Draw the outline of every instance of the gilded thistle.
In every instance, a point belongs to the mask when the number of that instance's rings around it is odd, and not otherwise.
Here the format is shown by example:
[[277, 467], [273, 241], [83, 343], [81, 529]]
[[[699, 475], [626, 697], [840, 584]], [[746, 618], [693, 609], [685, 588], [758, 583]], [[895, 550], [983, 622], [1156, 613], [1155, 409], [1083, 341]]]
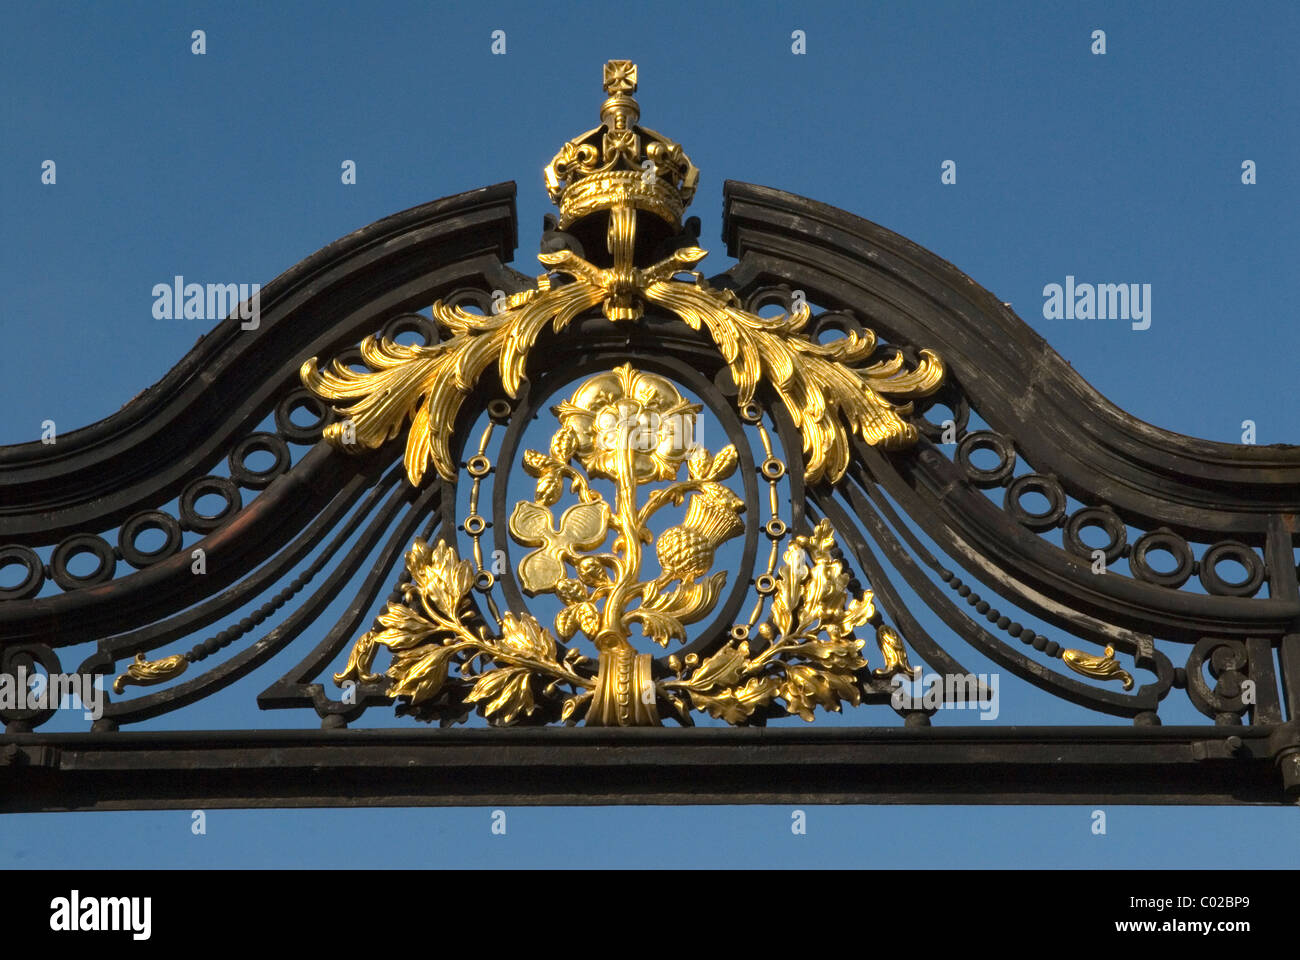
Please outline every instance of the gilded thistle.
[[[687, 724], [692, 708], [739, 725], [776, 706], [811, 721], [817, 708], [835, 711], [860, 703], [868, 668], [855, 629], [872, 623], [886, 664], [873, 677], [912, 672], [901, 637], [879, 621], [870, 591], [851, 597], [849, 579], [828, 520], [789, 543], [756, 649], [746, 640], [728, 642], [707, 656], [669, 657], [675, 677], [655, 679], [650, 655], [637, 653], [629, 641], [633, 627], [661, 645], [686, 640], [685, 628], [714, 609], [728, 573], [712, 570], [716, 548], [742, 530], [743, 501], [724, 483], [739, 462], [733, 446], [711, 454], [701, 447], [661, 449], [662, 434], [647, 430], [643, 415], [679, 412], [693, 419], [696, 411], [669, 381], [624, 366], [586, 381], [554, 411], [561, 423], [546, 454], [531, 450], [524, 459], [539, 483], [565, 481], [577, 500], [556, 519], [550, 505], [521, 500], [510, 517], [509, 532], [517, 542], [533, 548], [519, 562], [518, 573], [526, 592], [554, 594], [563, 604], [552, 633], [529, 614], [505, 613], [495, 636], [478, 618], [470, 601], [474, 567], [447, 544], [416, 541], [407, 557], [408, 581], [400, 586], [402, 601], [390, 603], [375, 629], [359, 639], [336, 682], [380, 683], [416, 717], [461, 716], [476, 706], [494, 723], [511, 724], [554, 716], [571, 723], [639, 725], [658, 723], [661, 703]], [[655, 539], [646, 522], [661, 508], [686, 504], [685, 517]], [[595, 643], [599, 656], [595, 661], [559, 645], [581, 634]], [[659, 562], [659, 576], [642, 574], [643, 545], [653, 543]], [[615, 501], [611, 506], [589, 482], [592, 475], [614, 482]], [[375, 654], [386, 647], [393, 657], [384, 675], [371, 672]], [[617, 424], [603, 416], [616, 411]]]
[[[538, 548], [520, 560], [517, 575], [529, 594], [554, 593], [566, 604], [556, 619], [557, 633], [567, 638], [580, 629], [603, 649], [630, 652], [628, 637], [633, 624], [661, 645], [685, 637], [684, 626], [707, 615], [716, 602], [726, 573], [696, 582], [710, 571], [716, 547], [743, 531], [744, 502], [722, 483], [738, 465], [735, 449], [729, 445], [715, 456], [693, 442], [700, 405], [686, 401], [670, 380], [625, 365], [590, 378], [551, 410], [561, 425], [550, 441], [548, 454], [529, 450], [524, 457], [525, 469], [538, 479], [536, 498], [515, 504], [508, 529], [519, 544]], [[665, 506], [689, 499], [685, 519], [655, 540], [647, 524], [651, 516]], [[579, 501], [554, 522], [549, 497], [566, 482]], [[661, 572], [657, 577], [641, 577], [643, 545], [654, 541]], [[614, 482], [615, 502], [611, 505], [591, 486], [593, 477]], [[668, 483], [639, 500], [640, 488]], [[602, 549], [608, 534], [615, 536], [610, 550]], [[687, 478], [679, 479], [683, 465], [688, 465]]]
[[[737, 452], [731, 445], [711, 454], [693, 441], [699, 405], [688, 402], [666, 378], [625, 365], [590, 378], [553, 410], [558, 425], [545, 449], [525, 452], [522, 469], [535, 480], [534, 499], [516, 504], [506, 528], [525, 550], [516, 572], [526, 595], [554, 594], [563, 605], [552, 632], [529, 615], [506, 612], [491, 629], [469, 596], [474, 570], [449, 544], [416, 542], [407, 558], [412, 581], [357, 645], [340, 681], [387, 683], [387, 692], [421, 715], [455, 716], [476, 706], [495, 723], [538, 722], [544, 717], [591, 724], [658, 724], [661, 703], [686, 723], [692, 707], [740, 724], [780, 702], [799, 716], [860, 701], [859, 675], [866, 666], [854, 629], [875, 623], [886, 674], [908, 669], [902, 638], [879, 623], [869, 594], [848, 596], [848, 577], [824, 522], [789, 548], [755, 649], [742, 639], [675, 663], [676, 679], [655, 678], [650, 655], [637, 653], [629, 641], [634, 629], [662, 646], [686, 640], [686, 628], [716, 607], [728, 572], [715, 570], [718, 548], [743, 530], [744, 501], [724, 482], [737, 470]], [[865, 329], [825, 344], [808, 335], [809, 306], [801, 299], [784, 315], [766, 319], [744, 309], [733, 290], [713, 287], [696, 268], [705, 255], [691, 229], [671, 237], [695, 191], [698, 172], [678, 144], [639, 124], [636, 66], [627, 60], [607, 63], [600, 126], [566, 143], [545, 171], [546, 185], [561, 214], [539, 257], [545, 272], [487, 316], [435, 301], [431, 311], [442, 338], [425, 346], [368, 336], [359, 346], [364, 372], [336, 360], [321, 370], [313, 356], [299, 370], [306, 387], [335, 405], [340, 420], [323, 431], [326, 442], [354, 454], [376, 449], [406, 433], [404, 464], [410, 483], [420, 485], [431, 467], [448, 483], [458, 475], [453, 433], [464, 403], [491, 369], [508, 397], [519, 397], [538, 338], [564, 335], [580, 318], [637, 324], [651, 306], [676, 318], [717, 347], [718, 370], [729, 374], [738, 408], [748, 408], [762, 389], [785, 409], [801, 436], [805, 482], [839, 481], [849, 464], [850, 436], [889, 449], [905, 449], [918, 439], [907, 401], [934, 393], [946, 374], [939, 356], [922, 349], [910, 369], [900, 352], [878, 357], [876, 335]], [[608, 256], [587, 260], [581, 252], [592, 239], [590, 215], [601, 213]], [[684, 508], [681, 519], [655, 539], [649, 519], [665, 507]], [[599, 651], [595, 669], [587, 658], [561, 646], [582, 636]], [[389, 648], [393, 661], [383, 676], [369, 673], [377, 649]], [[659, 572], [642, 569], [650, 544]], [[613, 483], [612, 502], [598, 487]]]

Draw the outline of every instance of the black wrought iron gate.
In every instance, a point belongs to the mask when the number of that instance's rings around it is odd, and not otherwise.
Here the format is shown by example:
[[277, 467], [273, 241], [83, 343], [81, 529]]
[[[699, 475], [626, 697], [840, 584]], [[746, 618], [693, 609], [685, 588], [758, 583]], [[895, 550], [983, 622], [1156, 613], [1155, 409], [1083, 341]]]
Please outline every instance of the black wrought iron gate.
[[[1300, 449], [1194, 441], [1135, 420], [1106, 401], [1002, 302], [951, 265], [893, 232], [840, 210], [766, 187], [727, 182], [722, 233], [733, 268], [706, 280], [698, 273], [699, 221], [682, 219], [696, 173], [679, 146], [637, 123], [635, 66], [611, 61], [599, 128], [565, 145], [546, 173], [560, 215], [542, 233], [542, 275], [515, 272], [515, 185], [490, 186], [395, 214], [329, 245], [264, 287], [255, 330], [233, 312], [160, 382], [109, 418], [58, 440], [0, 448], [0, 567], [19, 568], [19, 581], [0, 589], [0, 675], [110, 679], [98, 716], [81, 732], [44, 732], [58, 704], [34, 701], [26, 679], [0, 697], [0, 810], [228, 806], [607, 803], [934, 802], [1276, 803], [1300, 798], [1300, 599], [1295, 548], [1300, 504]], [[957, 659], [956, 645], [992, 660], [1004, 676], [1096, 713], [1086, 726], [954, 723], [941, 710], [986, 699], [986, 682]], [[256, 671], [267, 679], [257, 707], [312, 716], [315, 729], [134, 731], [131, 726], [182, 710]], [[1186, 698], [1206, 720], [1198, 725], [1160, 723], [1170, 699]], [[396, 706], [402, 727], [363, 728], [363, 715]], [[936, 613], [944, 633], [927, 628], [911, 599]], [[800, 722], [844, 709], [852, 724]], [[341, 595], [352, 598], [332, 623], [321, 616]], [[690, 437], [707, 416], [722, 432]]]

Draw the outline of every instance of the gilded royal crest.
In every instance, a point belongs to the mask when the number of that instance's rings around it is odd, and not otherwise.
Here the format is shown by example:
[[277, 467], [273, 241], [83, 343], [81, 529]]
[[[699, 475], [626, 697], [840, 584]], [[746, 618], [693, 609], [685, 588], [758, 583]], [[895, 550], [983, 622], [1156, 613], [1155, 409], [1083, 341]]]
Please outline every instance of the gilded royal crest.
[[[663, 710], [686, 724], [695, 710], [732, 723], [744, 723], [771, 704], [811, 721], [816, 707], [832, 710], [861, 701], [860, 675], [868, 666], [855, 630], [873, 624], [885, 664], [874, 676], [912, 671], [897, 633], [880, 623], [870, 591], [853, 594], [829, 521], [821, 520], [810, 534], [791, 537], [778, 566], [759, 578], [769, 614], [749, 639], [749, 626], [733, 628], [728, 641], [707, 656], [669, 654], [660, 666], [633, 642], [644, 639], [666, 650], [688, 641], [687, 627], [710, 615], [727, 585], [728, 571], [714, 568], [717, 549], [743, 532], [746, 503], [725, 481], [734, 476], [740, 459], [734, 444], [712, 451], [695, 441], [700, 405], [689, 402], [669, 379], [624, 365], [586, 380], [551, 410], [556, 426], [546, 450], [525, 450], [522, 468], [536, 481], [534, 499], [515, 502], [508, 521], [509, 535], [525, 551], [516, 566], [518, 582], [528, 596], [553, 595], [562, 605], [549, 624], [528, 612], [503, 614], [493, 631], [470, 602], [474, 582], [488, 574], [447, 544], [417, 541], [407, 556], [408, 581], [372, 630], [359, 640], [337, 682], [379, 682], [410, 711], [430, 719], [479, 703], [486, 718], [507, 724], [557, 712], [559, 720], [609, 726], [658, 724]], [[370, 672], [380, 647], [393, 654], [383, 676]], [[775, 551], [782, 523], [775, 516], [766, 526]], [[651, 529], [656, 516], [676, 513], [657, 535]], [[580, 652], [581, 639], [591, 643], [595, 657]], [[566, 495], [577, 502], [558, 509]]]
[[[426, 346], [370, 337], [359, 348], [365, 371], [337, 361], [321, 371], [313, 357], [300, 370], [305, 386], [336, 405], [340, 420], [324, 430], [327, 441], [353, 453], [378, 448], [406, 432], [405, 469], [412, 485], [422, 484], [431, 465], [442, 483], [458, 479], [457, 430], [466, 404], [497, 374], [503, 396], [493, 403], [508, 411], [535, 372], [538, 338], [560, 336], [592, 315], [614, 324], [640, 324], [651, 310], [706, 337], [734, 395], [731, 434], [743, 436], [738, 411], [765, 452], [761, 470], [753, 468], [751, 450], [729, 441], [710, 449], [697, 440], [703, 405], [688, 398], [671, 376], [624, 361], [583, 379], [549, 410], [553, 428], [547, 443], [524, 451], [517, 468], [534, 481], [532, 498], [510, 504], [508, 516], [490, 521], [479, 513], [479, 486], [493, 469], [485, 443], [466, 464], [472, 479], [470, 513], [461, 528], [472, 540], [470, 556], [448, 539], [414, 542], [399, 595], [355, 646], [336, 682], [378, 684], [409, 713], [452, 723], [476, 708], [493, 723], [560, 722], [613, 726], [653, 725], [668, 717], [687, 725], [697, 711], [734, 724], [787, 713], [812, 720], [816, 709], [838, 710], [885, 677], [911, 670], [903, 642], [876, 611], [871, 590], [857, 590], [827, 518], [795, 531], [785, 476], [788, 463], [799, 463], [804, 484], [834, 483], [846, 472], [851, 437], [889, 449], [904, 449], [918, 438], [907, 400], [935, 392], [945, 377], [941, 359], [925, 349], [910, 366], [900, 351], [880, 354], [875, 334], [863, 327], [826, 343], [805, 334], [811, 311], [803, 300], [775, 318], [747, 311], [729, 288], [713, 286], [694, 268], [705, 255], [681, 221], [699, 173], [678, 144], [639, 124], [636, 65], [612, 60], [605, 68], [601, 126], [566, 143], [544, 173], [547, 191], [560, 210], [543, 242], [543, 275], [483, 315], [440, 301], [431, 310], [444, 338]], [[507, 571], [489, 569], [485, 530], [502, 523], [519, 555], [512, 572], [521, 602], [548, 601], [553, 615], [498, 604], [489, 593]], [[747, 618], [698, 634], [726, 597], [748, 593], [756, 600]], [[780, 454], [763, 416], [768, 402], [778, 405], [799, 438], [799, 449]], [[737, 478], [743, 462], [768, 485], [766, 523]], [[863, 653], [859, 630], [873, 630], [885, 664], [873, 672]], [[718, 564], [752, 525], [743, 564]], [[593, 225], [603, 226], [604, 254], [587, 256]], [[373, 658], [385, 647], [392, 657], [384, 674], [372, 673]], [[759, 527], [770, 544], [764, 569], [756, 546]]]

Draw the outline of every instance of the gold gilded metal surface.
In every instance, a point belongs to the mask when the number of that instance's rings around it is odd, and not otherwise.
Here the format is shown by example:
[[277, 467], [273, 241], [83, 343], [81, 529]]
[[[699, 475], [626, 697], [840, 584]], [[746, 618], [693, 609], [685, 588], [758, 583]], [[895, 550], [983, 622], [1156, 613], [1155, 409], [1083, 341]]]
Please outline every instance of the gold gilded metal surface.
[[637, 89], [637, 66], [630, 61], [609, 61], [604, 66], [603, 86], [609, 96], [600, 107], [601, 125], [566, 143], [543, 171], [549, 197], [560, 209], [559, 227], [563, 228], [594, 212], [619, 208], [643, 209], [678, 227], [682, 213], [693, 197], [700, 173], [678, 144], [652, 130], [638, 126], [639, 105], [632, 95]]
[[[586, 717], [589, 725], [640, 725], [658, 722], [649, 655], [637, 654], [628, 639], [634, 624], [659, 645], [686, 638], [684, 627], [710, 613], [727, 578], [724, 571], [705, 578], [718, 545], [742, 531], [743, 501], [720, 482], [734, 472], [738, 461], [733, 445], [713, 454], [692, 443], [699, 406], [685, 400], [670, 380], [625, 365], [588, 379], [552, 411], [560, 423], [547, 452], [527, 451], [524, 461], [526, 471], [538, 479], [534, 502], [518, 502], [508, 524], [510, 535], [521, 544], [539, 547], [519, 562], [519, 579], [528, 593], [555, 593], [565, 605], [556, 618], [556, 630], [566, 641], [581, 630], [600, 651], [598, 682]], [[690, 497], [685, 519], [655, 540], [647, 523], [663, 506], [683, 504]], [[558, 524], [552, 524], [550, 508], [566, 478], [582, 502], [568, 509]], [[642, 577], [643, 546], [654, 542], [661, 571], [657, 577]], [[614, 481], [615, 501], [611, 506], [590, 485], [593, 476]], [[607, 530], [615, 536], [609, 551], [599, 550]], [[667, 482], [641, 499], [640, 488]]]
[[693, 329], [706, 329], [718, 347], [738, 387], [738, 406], [749, 404], [760, 381], [766, 381], [774, 390], [802, 433], [806, 478], [811, 484], [827, 476], [832, 482], [840, 480], [850, 461], [846, 427], [868, 443], [890, 449], [907, 448], [919, 439], [915, 427], [899, 416], [910, 411], [910, 406], [895, 406], [887, 397], [909, 400], [931, 394], [942, 384], [946, 369], [936, 353], [922, 349], [917, 367], [907, 370], [901, 352], [883, 361], [863, 366], [876, 349], [876, 337], [869, 329], [822, 345], [802, 335], [810, 315], [806, 302], [799, 302], [792, 313], [769, 320], [742, 310], [733, 291], [714, 290], [696, 273], [694, 283], [656, 281], [646, 286], [644, 297], [674, 312]]
[[1103, 680], [1120, 680], [1125, 691], [1133, 688], [1134, 682], [1132, 675], [1121, 667], [1114, 657], [1115, 651], [1113, 646], [1108, 645], [1102, 656], [1090, 655], [1075, 649], [1066, 649], [1061, 654], [1061, 658], [1069, 668], [1082, 675]]
[[[591, 677], [574, 669], [585, 659], [573, 651], [559, 659], [554, 637], [529, 614], [503, 616], [501, 636], [492, 636], [484, 625], [475, 623], [468, 598], [474, 579], [473, 563], [460, 559], [454, 548], [441, 541], [434, 547], [417, 538], [405, 559], [410, 582], [402, 585], [403, 601], [390, 603], [378, 619], [381, 628], [369, 632], [356, 641], [345, 669], [334, 676], [336, 684], [385, 682], [389, 698], [405, 697], [413, 709], [435, 704], [448, 692], [450, 667], [455, 662], [459, 675], [454, 686], [467, 687], [462, 703], [480, 703], [486, 717], [508, 725], [537, 711], [534, 682], [540, 676], [552, 685], [567, 684], [581, 689], [592, 685]], [[392, 662], [383, 676], [370, 673], [374, 658], [381, 645], [392, 653]]]
[[146, 660], [141, 651], [136, 656], [134, 662], [129, 665], [126, 671], [115, 679], [113, 685], [114, 692], [121, 695], [127, 685], [140, 685], [145, 686], [159, 684], [178, 676], [186, 670], [188, 662], [183, 654], [178, 654], [152, 661]]
[[[530, 615], [504, 614], [502, 635], [496, 638], [477, 622], [469, 599], [475, 567], [443, 542], [432, 548], [418, 539], [406, 557], [410, 582], [402, 586], [403, 602], [389, 604], [376, 629], [359, 638], [336, 684], [386, 682], [387, 696], [407, 698], [410, 707], [437, 703], [455, 663], [458, 685], [473, 683], [464, 703], [484, 703], [483, 715], [505, 725], [529, 716], [538, 708], [533, 679], [545, 680], [552, 695], [563, 685], [570, 689], [559, 719], [585, 718], [588, 725], [647, 725], [659, 723], [650, 654], [639, 654], [628, 640], [633, 624], [661, 646], [686, 637], [685, 626], [706, 616], [717, 602], [727, 573], [708, 573], [716, 546], [741, 532], [744, 503], [720, 482], [734, 472], [738, 458], [732, 445], [714, 454], [691, 442], [699, 406], [684, 399], [670, 380], [625, 366], [589, 379], [552, 411], [560, 424], [547, 450], [524, 453], [525, 470], [537, 480], [535, 500], [517, 502], [507, 526], [512, 537], [530, 550], [518, 564], [519, 580], [528, 594], [555, 594], [564, 605], [555, 620], [556, 633], [567, 642], [581, 631], [600, 652], [593, 675], [590, 660], [572, 651], [559, 658], [555, 637]], [[647, 523], [662, 507], [688, 505], [683, 522], [666, 530], [656, 543]], [[552, 510], [566, 481], [579, 500], [556, 520]], [[641, 575], [645, 545], [657, 545], [660, 575]], [[383, 676], [370, 672], [380, 646], [393, 652], [392, 664]], [[592, 477], [614, 481], [615, 501], [611, 506], [591, 485]], [[640, 489], [664, 483], [641, 498]]]
[[[695, 189], [698, 171], [675, 143], [637, 124], [636, 69], [629, 61], [610, 61], [604, 70], [607, 99], [601, 108], [602, 125], [566, 144], [545, 171], [550, 198], [561, 207], [561, 227], [598, 211], [608, 211], [607, 243], [613, 266], [599, 267], [568, 249], [538, 255], [548, 272], [538, 278], [535, 287], [510, 297], [499, 314], [482, 316], [437, 302], [432, 314], [449, 336], [434, 346], [409, 346], [370, 336], [360, 346], [367, 372], [356, 372], [336, 360], [322, 372], [314, 356], [299, 369], [303, 384], [317, 395], [340, 406], [342, 421], [325, 428], [325, 440], [344, 450], [373, 450], [397, 436], [410, 417], [404, 462], [410, 482], [419, 485], [430, 463], [446, 481], [456, 476], [449, 441], [461, 405], [487, 368], [496, 363], [506, 394], [517, 398], [530, 353], [544, 327], [561, 333], [575, 318], [598, 305], [613, 323], [640, 320], [648, 303], [660, 306], [712, 338], [738, 387], [738, 405], [749, 404], [760, 381], [772, 386], [802, 434], [807, 481], [838, 480], [848, 466], [850, 432], [871, 444], [893, 449], [913, 445], [918, 432], [900, 416], [910, 411], [906, 401], [931, 394], [944, 382], [944, 362], [930, 350], [921, 350], [916, 368], [907, 370], [901, 353], [872, 363], [877, 338], [870, 330], [822, 345], [803, 333], [811, 313], [803, 300], [789, 314], [769, 319], [744, 311], [732, 291], [714, 289], [693, 268], [707, 253], [696, 246], [683, 247], [646, 268], [635, 266], [636, 210], [647, 211], [676, 226]], [[552, 274], [570, 281], [552, 287]]]
[[684, 718], [690, 706], [733, 724], [745, 722], [758, 708], [782, 699], [790, 712], [812, 722], [817, 706], [837, 713], [845, 702], [858, 706], [862, 692], [856, 673], [868, 665], [860, 652], [865, 642], [853, 636], [854, 629], [872, 620], [875, 614], [871, 590], [851, 599], [847, 593], [849, 575], [834, 555], [835, 540], [830, 522], [822, 519], [809, 536], [795, 537], [785, 552], [769, 618], [757, 631], [766, 646], [752, 655], [748, 640], [732, 641], [701, 662], [694, 654], [682, 659], [671, 657], [669, 661], [678, 678], [659, 682], [659, 691]]
[[[693, 441], [700, 406], [685, 399], [671, 380], [624, 365], [589, 378], [551, 410], [559, 423], [546, 451], [527, 450], [522, 462], [537, 484], [533, 501], [517, 501], [508, 523], [509, 536], [529, 550], [517, 564], [518, 579], [528, 595], [554, 594], [563, 605], [554, 620], [554, 634], [529, 614], [505, 614], [497, 637], [478, 618], [470, 598], [476, 568], [443, 541], [432, 547], [417, 539], [408, 554], [402, 602], [390, 602], [376, 629], [360, 637], [336, 683], [384, 683], [389, 698], [405, 698], [408, 710], [428, 716], [480, 704], [485, 717], [501, 725], [527, 720], [547, 702], [556, 704], [559, 721], [600, 726], [656, 725], [663, 707], [687, 723], [694, 709], [733, 724], [746, 724], [758, 709], [781, 700], [789, 712], [811, 722], [817, 708], [835, 711], [861, 702], [864, 683], [912, 670], [897, 632], [880, 623], [875, 633], [885, 664], [870, 677], [855, 629], [879, 621], [870, 590], [852, 598], [830, 521], [822, 519], [810, 534], [792, 537], [770, 590], [770, 616], [758, 629], [759, 646], [752, 650], [746, 631], [701, 660], [697, 654], [668, 657], [671, 677], [655, 680], [652, 655], [639, 653], [630, 641], [633, 627], [662, 647], [687, 640], [686, 627], [714, 610], [728, 575], [712, 569], [717, 547], [742, 532], [745, 503], [724, 483], [739, 465], [733, 444], [712, 453]], [[655, 536], [649, 522], [660, 510], [685, 507], [682, 519]], [[581, 632], [599, 652], [595, 661], [570, 649], [561, 656], [557, 638], [570, 643]], [[370, 672], [380, 646], [393, 653], [384, 675]], [[614, 503], [607, 502], [592, 481], [613, 481]], [[653, 547], [660, 572], [645, 573], [646, 548]], [[578, 502], [554, 516], [565, 487]]]
[[881, 624], [876, 631], [877, 644], [885, 661], [884, 667], [873, 670], [875, 677], [888, 678], [897, 675], [912, 677], [915, 672], [909, 662], [906, 649], [896, 631], [887, 625]]

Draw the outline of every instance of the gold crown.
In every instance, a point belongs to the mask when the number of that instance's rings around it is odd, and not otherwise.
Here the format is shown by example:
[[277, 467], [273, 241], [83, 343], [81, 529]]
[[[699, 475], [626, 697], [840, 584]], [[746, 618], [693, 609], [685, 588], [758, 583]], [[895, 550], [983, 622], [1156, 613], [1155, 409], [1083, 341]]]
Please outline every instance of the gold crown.
[[601, 106], [602, 125], [566, 143], [544, 171], [549, 197], [559, 208], [561, 230], [589, 214], [626, 204], [656, 215], [676, 228], [695, 191], [699, 172], [678, 144], [656, 132], [638, 125], [639, 105], [631, 95], [637, 90], [637, 67], [629, 60], [609, 60], [604, 67], [604, 89], [609, 96]]

